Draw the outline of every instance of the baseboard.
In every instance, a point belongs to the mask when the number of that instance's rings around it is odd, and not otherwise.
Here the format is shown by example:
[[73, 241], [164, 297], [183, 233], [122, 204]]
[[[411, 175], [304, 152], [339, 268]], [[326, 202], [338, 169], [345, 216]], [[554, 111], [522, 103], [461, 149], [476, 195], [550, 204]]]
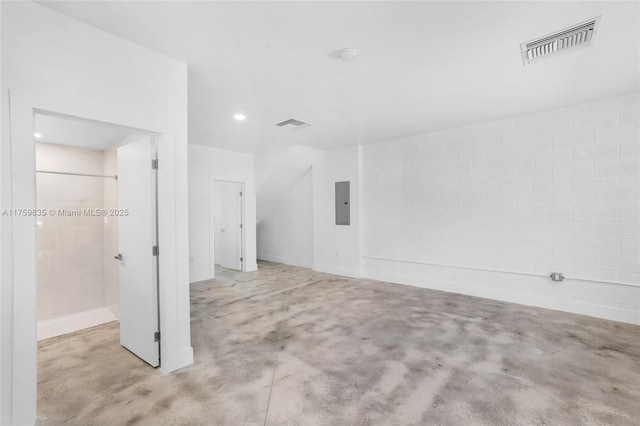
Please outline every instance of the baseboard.
[[192, 346], [189, 346], [184, 348], [180, 349], [179, 354], [179, 362], [180, 368], [193, 364], [194, 360], [194, 355]]
[[362, 276], [360, 269], [353, 269], [349, 268], [337, 267], [332, 265], [314, 264], [312, 269], [315, 271], [327, 273], [354, 278], [359, 278]]
[[38, 341], [70, 333], [114, 321], [117, 321], [117, 317], [107, 307], [103, 307], [41, 321], [38, 322]]
[[192, 284], [211, 280], [215, 278], [215, 273], [211, 273], [213, 274], [194, 274], [192, 277], [190, 274], [189, 280], [190, 284]]
[[178, 356], [177, 363], [173, 364], [166, 363], [164, 360], [161, 365], [160, 370], [164, 373], [170, 373], [193, 364], [194, 360], [193, 350], [192, 346], [190, 346], [179, 349], [177, 354]]
[[548, 278], [528, 275], [491, 271], [474, 270], [448, 266], [440, 266], [393, 260], [373, 259], [362, 257], [363, 277], [378, 280], [424, 288], [444, 291], [568, 312], [628, 323], [640, 325], [640, 287], [598, 282], [589, 282], [567, 279], [562, 282], [552, 282]]
[[283, 257], [265, 254], [258, 254], [256, 259], [260, 260], [278, 263], [287, 264], [287, 259]]
[[273, 262], [288, 265], [300, 267], [305, 268], [310, 268], [312, 267], [311, 263], [306, 265], [299, 262], [292, 261], [292, 260], [284, 257], [265, 254], [258, 255], [258, 259], [261, 260]]

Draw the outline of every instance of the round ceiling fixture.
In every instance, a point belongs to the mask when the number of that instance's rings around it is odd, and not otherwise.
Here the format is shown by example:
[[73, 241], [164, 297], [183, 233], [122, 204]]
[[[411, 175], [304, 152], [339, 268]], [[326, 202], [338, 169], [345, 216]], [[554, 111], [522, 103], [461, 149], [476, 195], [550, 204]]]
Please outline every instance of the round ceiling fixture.
[[42, 138], [42, 134], [41, 134], [37, 132], [35, 134], [34, 132], [34, 137], [37, 138]]
[[346, 48], [340, 51], [340, 57], [343, 61], [348, 62], [355, 60], [358, 56], [358, 50], [354, 48]]
[[246, 119], [246, 116], [243, 114], [239, 113], [234, 115], [234, 119], [238, 121], [242, 121]]

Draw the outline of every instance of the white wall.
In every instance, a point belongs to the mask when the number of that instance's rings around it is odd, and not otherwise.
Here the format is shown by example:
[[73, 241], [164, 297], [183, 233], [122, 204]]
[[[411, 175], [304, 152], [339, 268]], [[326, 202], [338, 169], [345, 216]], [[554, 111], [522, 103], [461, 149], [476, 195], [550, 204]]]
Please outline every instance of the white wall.
[[255, 155], [254, 167], [256, 180], [257, 202], [257, 218], [259, 222], [270, 214], [271, 209], [282, 194], [290, 190], [305, 176], [316, 160], [323, 156], [323, 151], [316, 149], [298, 145], [292, 145], [259, 151]]
[[[13, 339], [12, 333], [13, 329], [12, 306], [12, 291], [4, 282], [5, 275], [3, 266], [5, 254], [4, 249], [8, 246], [9, 238], [0, 238], [0, 282], [0, 342], [8, 341]], [[12, 383], [11, 358], [5, 350], [0, 349], [0, 424], [8, 423], [11, 418], [11, 408], [12, 398], [9, 397], [12, 391]], [[4, 94], [0, 92], [0, 140], [4, 140], [8, 132], [5, 125], [4, 120], [6, 113], [6, 105], [4, 101]], [[4, 194], [5, 183], [3, 177], [2, 169], [5, 163], [4, 150], [0, 149], [0, 191]], [[3, 37], [2, 36], [2, 6], [0, 3], [0, 82], [2, 81], [3, 71], [3, 64], [1, 50]], [[0, 231], [5, 234], [4, 226], [7, 222], [4, 220], [0, 222]]]
[[[360, 147], [356, 146], [336, 150], [326, 151], [323, 157], [315, 161], [313, 168], [313, 268], [319, 271], [354, 277], [360, 277]], [[335, 193], [334, 183], [338, 181], [350, 181], [351, 199], [351, 222], [349, 226], [335, 224], [335, 211], [334, 207]]]
[[256, 251], [256, 227], [254, 171], [253, 155], [249, 154], [190, 144], [188, 148], [189, 152], [189, 184], [188, 188], [189, 204], [189, 238], [190, 282], [196, 282], [215, 278], [214, 257], [214, 245], [211, 239], [211, 184], [213, 180], [223, 180], [239, 182], [244, 182], [245, 186], [244, 203], [244, 234], [245, 270], [250, 271], [257, 270]]
[[[367, 277], [569, 311], [640, 324], [639, 215], [639, 149], [640, 143], [638, 95], [634, 94], [564, 109], [529, 115], [426, 135], [364, 146], [362, 150], [362, 239], [363, 275]], [[562, 272], [568, 279], [561, 283], [553, 283], [546, 276], [553, 271]]]
[[[60, 210], [80, 212], [84, 209], [103, 209], [103, 178], [48, 174], [41, 173], [36, 175], [37, 187], [37, 208], [49, 212], [37, 220], [37, 237], [38, 321], [45, 320], [105, 306], [104, 269], [104, 219], [99, 216], [66, 216], [59, 214]], [[99, 175], [103, 173], [103, 152], [101, 151], [38, 143], [36, 147], [36, 166], [38, 170], [94, 174]]]
[[299, 182], [292, 188], [282, 193], [273, 200], [270, 200], [270, 207], [264, 218], [257, 223], [257, 245], [258, 259], [265, 260], [297, 266], [311, 268], [313, 264], [313, 192], [312, 169], [309, 169]]
[[[160, 264], [160, 290], [162, 370], [170, 371], [192, 363], [193, 355], [190, 340], [190, 315], [188, 279], [187, 146], [187, 66], [31, 2], [2, 2], [2, 185], [2, 208], [35, 208], [35, 185], [33, 133], [33, 112], [38, 109], [156, 132], [161, 135], [159, 142], [159, 219], [162, 260]], [[35, 219], [27, 217], [2, 217], [2, 224], [2, 372], [2, 424], [33, 424], [36, 417], [36, 268]], [[7, 295], [12, 302], [10, 306], [5, 303]], [[8, 112], [10, 90], [11, 113]], [[11, 121], [11, 134], [7, 129]]]

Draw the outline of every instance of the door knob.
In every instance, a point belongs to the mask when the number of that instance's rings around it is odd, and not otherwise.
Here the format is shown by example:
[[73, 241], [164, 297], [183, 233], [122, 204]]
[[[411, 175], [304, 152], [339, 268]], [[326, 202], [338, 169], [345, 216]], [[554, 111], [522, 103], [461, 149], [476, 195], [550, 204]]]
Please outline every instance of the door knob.
[[118, 255], [114, 256], [114, 259], [121, 261], [122, 261], [123, 257], [121, 253], [118, 253]]

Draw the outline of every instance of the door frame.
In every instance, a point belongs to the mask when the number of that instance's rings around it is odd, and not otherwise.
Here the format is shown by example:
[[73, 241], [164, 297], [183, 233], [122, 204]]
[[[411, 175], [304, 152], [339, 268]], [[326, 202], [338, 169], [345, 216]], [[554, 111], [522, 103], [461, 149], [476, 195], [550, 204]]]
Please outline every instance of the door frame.
[[214, 215], [214, 196], [213, 191], [215, 182], [222, 182], [240, 184], [242, 195], [240, 198], [240, 219], [242, 226], [240, 230], [240, 249], [242, 261], [241, 262], [241, 272], [246, 272], [247, 268], [246, 247], [245, 241], [246, 235], [246, 222], [245, 220], [246, 216], [245, 212], [246, 206], [246, 185], [244, 181], [240, 181], [224, 179], [218, 179], [214, 177], [210, 177], [209, 182], [209, 251], [210, 255], [209, 266], [209, 272], [211, 276], [215, 276], [215, 238]]
[[[178, 151], [178, 144], [187, 143], [169, 127], [168, 134], [161, 129], [146, 129], [108, 121], [108, 117], [85, 115], [89, 111], [95, 111], [89, 103], [82, 108], [63, 99], [41, 94], [12, 90], [8, 92], [9, 107], [6, 116], [9, 127], [2, 140], [2, 209], [36, 209], [34, 118], [35, 113], [45, 114], [128, 128], [156, 135], [159, 163], [158, 184], [164, 188], [159, 199], [158, 224], [164, 231], [158, 236], [165, 258], [160, 267], [159, 283], [160, 287], [159, 302], [163, 312], [161, 348], [163, 359], [162, 371], [169, 372], [193, 363], [193, 351], [190, 341], [190, 325], [181, 321], [189, 316], [189, 293], [183, 282], [179, 282], [186, 267], [187, 258], [181, 256], [176, 248], [177, 236], [180, 228], [178, 218], [184, 217], [187, 212], [178, 202], [183, 200], [182, 184], [186, 182], [186, 151]], [[2, 346], [2, 395], [13, 422], [20, 425], [35, 422], [37, 407], [37, 332], [36, 217], [2, 217], [2, 267], [2, 340], [11, 344]]]

